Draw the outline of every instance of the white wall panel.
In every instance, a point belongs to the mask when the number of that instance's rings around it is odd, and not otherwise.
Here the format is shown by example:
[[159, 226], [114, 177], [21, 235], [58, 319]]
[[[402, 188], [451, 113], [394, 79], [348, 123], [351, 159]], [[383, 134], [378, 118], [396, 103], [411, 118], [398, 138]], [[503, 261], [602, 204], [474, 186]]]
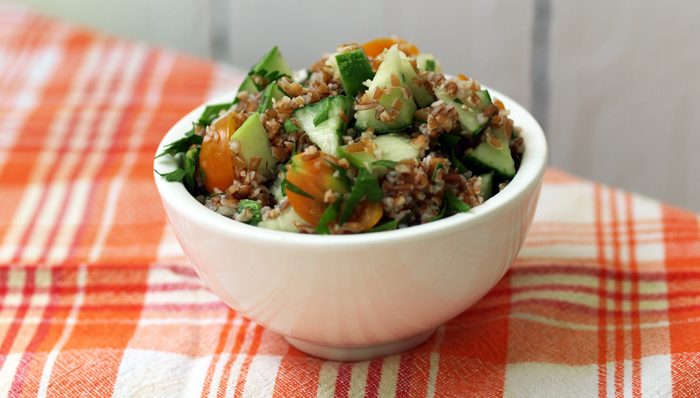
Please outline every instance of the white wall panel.
[[19, 3], [27, 4], [40, 11], [71, 22], [87, 26], [122, 37], [143, 40], [201, 56], [210, 56], [210, 0], [13, 0]]
[[574, 2], [563, 0], [554, 0], [551, 25], [550, 101], [548, 127], [552, 164], [565, 170], [599, 181], [656, 197], [664, 201], [700, 211], [700, 40], [700, 3], [693, 1], [676, 2], [623, 0]]
[[363, 0], [353, 1], [332, 0], [326, 1], [308, 0], [293, 2], [232, 0], [231, 33], [230, 40], [232, 60], [236, 65], [248, 68], [273, 46], [278, 44], [293, 69], [308, 66], [326, 52], [332, 52], [337, 45], [348, 42], [362, 43], [377, 37], [384, 37], [396, 34], [414, 43], [423, 51], [433, 53], [442, 64], [445, 72], [453, 74], [462, 73], [506, 93], [525, 105], [529, 106], [531, 89], [530, 84], [530, 63], [534, 1], [508, 1], [502, 0], [471, 2], [441, 0], [428, 2], [415, 0], [407, 1], [390, 0], [378, 1]]
[[136, 38], [194, 54], [216, 58], [246, 69], [271, 47], [277, 43], [293, 68], [303, 68], [342, 42], [364, 42], [373, 38], [397, 34], [415, 43], [421, 50], [435, 54], [447, 73], [463, 73], [509, 95], [545, 119], [553, 166], [591, 179], [641, 193], [700, 212], [700, 119], [700, 2], [688, 0], [674, 2], [622, 0], [575, 2], [560, 0], [421, 1], [417, 0], [346, 1], [336, 0], [268, 1], [218, 0], [14, 0], [55, 16], [125, 37]]

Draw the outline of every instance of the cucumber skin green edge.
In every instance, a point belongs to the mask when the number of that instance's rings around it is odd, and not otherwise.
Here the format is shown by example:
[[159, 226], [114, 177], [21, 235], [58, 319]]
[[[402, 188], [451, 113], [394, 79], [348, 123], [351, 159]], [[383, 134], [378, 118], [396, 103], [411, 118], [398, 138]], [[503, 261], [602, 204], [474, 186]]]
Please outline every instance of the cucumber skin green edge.
[[[256, 94], [260, 92], [257, 86], [252, 80], [250, 75], [255, 74], [265, 68], [267, 72], [276, 71], [291, 76], [291, 70], [282, 55], [277, 46], [274, 46], [271, 50], [262, 57], [250, 70], [248, 74], [238, 89], [238, 92], [246, 91], [252, 94]], [[268, 70], [271, 65], [275, 69]]]
[[[486, 141], [481, 142], [474, 151], [469, 152], [463, 157], [462, 162], [470, 168], [474, 169], [478, 172], [484, 172], [493, 171], [499, 178], [510, 179], [514, 177], [516, 172], [510, 149], [502, 131], [498, 129], [493, 132], [498, 139], [503, 143], [503, 148], [499, 149], [491, 148]], [[482, 145], [487, 145], [482, 150], [478, 150]]]
[[367, 80], [372, 80], [375, 75], [367, 58], [363, 51], [359, 49], [345, 53], [336, 55], [336, 61], [347, 96], [355, 98], [359, 92], [364, 90], [363, 82]]
[[[398, 115], [394, 121], [390, 122], [384, 122], [377, 120], [374, 109], [365, 110], [356, 112], [355, 120], [355, 127], [357, 131], [364, 131], [370, 128], [374, 129], [375, 133], [399, 132], [410, 126], [414, 120], [414, 113], [418, 108], [412, 93], [408, 99], [402, 99], [401, 90], [394, 89], [391, 96], [383, 96], [379, 99], [379, 103], [386, 108], [390, 108], [394, 99], [398, 98], [403, 105]], [[400, 80], [402, 86], [408, 88], [402, 69], [403, 65], [396, 45], [390, 48], [386, 54], [385, 59], [379, 67], [371, 84], [367, 92], [383, 87], [391, 85], [390, 75], [395, 74]]]

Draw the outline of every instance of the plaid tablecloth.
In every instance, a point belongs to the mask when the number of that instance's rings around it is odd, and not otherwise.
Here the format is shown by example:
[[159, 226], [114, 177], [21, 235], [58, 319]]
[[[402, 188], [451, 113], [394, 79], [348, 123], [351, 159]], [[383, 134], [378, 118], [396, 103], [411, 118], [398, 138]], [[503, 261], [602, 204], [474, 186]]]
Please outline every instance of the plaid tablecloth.
[[427, 343], [408, 353], [365, 362], [343, 363], [325, 361], [299, 353], [278, 336], [231, 310], [203, 285], [182, 253], [168, 225], [152, 177], [152, 161], [158, 141], [177, 119], [212, 95], [235, 88], [243, 76], [210, 62], [108, 37], [4, 5], [0, 11], [0, 396], [25, 397], [113, 396], [118, 397], [418, 397], [430, 396], [537, 397], [700, 397], [700, 223], [698, 215], [549, 169], [537, 214], [524, 248], [510, 271], [483, 300], [442, 327]]

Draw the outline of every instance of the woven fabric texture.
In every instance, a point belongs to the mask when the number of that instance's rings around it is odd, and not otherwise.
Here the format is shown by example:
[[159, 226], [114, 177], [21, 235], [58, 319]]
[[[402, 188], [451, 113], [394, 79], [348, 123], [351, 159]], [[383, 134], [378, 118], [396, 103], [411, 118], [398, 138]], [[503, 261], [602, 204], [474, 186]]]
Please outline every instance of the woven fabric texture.
[[244, 76], [216, 64], [79, 28], [12, 7], [0, 7], [0, 396], [23, 397], [467, 397], [700, 397], [700, 224], [699, 215], [548, 169], [534, 224], [514, 266], [485, 298], [440, 328], [425, 344], [407, 353], [366, 362], [342, 363], [321, 360], [292, 349], [282, 338], [229, 309], [199, 279], [173, 237], [153, 181], [153, 157], [162, 135], [183, 115], [213, 95], [236, 88]]

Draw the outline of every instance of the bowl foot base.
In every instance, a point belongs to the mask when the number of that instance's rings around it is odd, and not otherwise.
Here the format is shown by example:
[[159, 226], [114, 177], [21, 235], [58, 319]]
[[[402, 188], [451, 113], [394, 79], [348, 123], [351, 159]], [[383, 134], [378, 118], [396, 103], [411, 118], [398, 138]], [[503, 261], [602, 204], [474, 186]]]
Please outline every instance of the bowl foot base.
[[433, 329], [426, 332], [401, 340], [395, 342], [376, 345], [364, 346], [333, 346], [313, 343], [284, 336], [285, 340], [290, 344], [302, 352], [318, 357], [335, 361], [362, 361], [401, 353], [417, 347], [428, 339], [436, 329]]

